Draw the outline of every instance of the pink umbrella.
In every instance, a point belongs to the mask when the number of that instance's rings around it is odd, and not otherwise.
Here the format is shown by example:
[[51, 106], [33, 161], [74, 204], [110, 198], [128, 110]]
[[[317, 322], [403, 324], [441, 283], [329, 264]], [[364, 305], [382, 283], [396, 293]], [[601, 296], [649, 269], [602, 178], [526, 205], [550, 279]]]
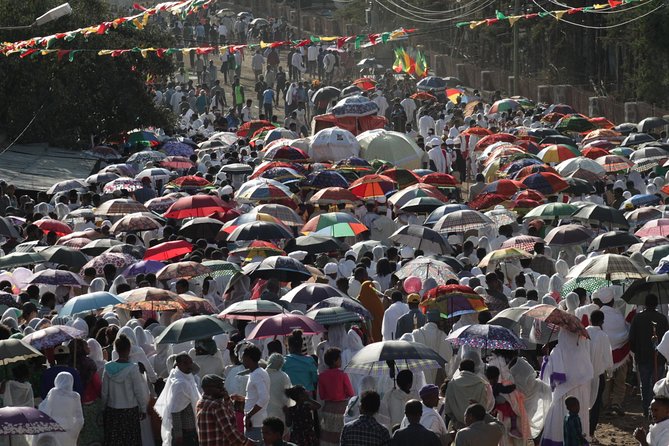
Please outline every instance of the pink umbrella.
[[664, 236], [669, 236], [669, 218], [661, 218], [654, 220], [647, 222], [641, 229], [634, 233], [639, 237]]
[[279, 336], [285, 336], [290, 334], [297, 329], [302, 330], [304, 335], [311, 335], [321, 333], [327, 331], [324, 327], [306, 316], [293, 314], [283, 314], [283, 313], [263, 320], [255, 327], [247, 337], [247, 339], [261, 339]]

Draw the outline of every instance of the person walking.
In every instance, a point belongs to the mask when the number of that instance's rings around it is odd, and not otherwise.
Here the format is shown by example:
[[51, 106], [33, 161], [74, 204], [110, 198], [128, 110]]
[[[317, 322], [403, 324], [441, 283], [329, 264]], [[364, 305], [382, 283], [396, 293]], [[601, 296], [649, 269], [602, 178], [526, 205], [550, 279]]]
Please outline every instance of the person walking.
[[196, 418], [199, 446], [252, 446], [252, 442], [248, 441], [246, 437], [236, 429], [236, 418], [234, 408], [231, 400], [225, 389], [225, 380], [217, 375], [209, 374], [202, 377], [202, 386], [203, 394], [196, 406]]
[[242, 362], [245, 368], [249, 371], [246, 389], [246, 398], [244, 404], [244, 417], [245, 435], [250, 439], [256, 441], [261, 440], [261, 434], [262, 422], [267, 416], [267, 409], [269, 404], [270, 394], [270, 379], [267, 371], [259, 367], [259, 362], [261, 358], [261, 352], [259, 348], [254, 345], [245, 348], [242, 357]]
[[391, 442], [390, 434], [387, 429], [374, 418], [380, 407], [380, 397], [378, 393], [374, 391], [365, 391], [360, 398], [360, 414], [359, 418], [346, 424], [343, 428], [341, 434], [341, 440], [337, 443], [341, 446], [389, 446]]
[[39, 410], [49, 416], [63, 428], [65, 432], [58, 432], [42, 434], [38, 435], [35, 439], [35, 444], [39, 444], [45, 437], [51, 439], [54, 446], [73, 446], [77, 444], [79, 434], [84, 424], [84, 420], [80, 397], [78, 393], [73, 391], [74, 378], [69, 372], [62, 372], [57, 375], [54, 384], [56, 385], [49, 392], [46, 398], [40, 403]]
[[[330, 445], [335, 446], [339, 445], [340, 433], [342, 438], [342, 445], [344, 445], [342, 429], [343, 425], [343, 416], [345, 412], [349, 398], [355, 395], [350, 381], [348, 375], [341, 370], [341, 349], [333, 347], [326, 350], [324, 357], [324, 361], [328, 368], [320, 373], [318, 383], [319, 395], [320, 399], [324, 401], [322, 412], [322, 428], [320, 440], [321, 446], [326, 446]], [[376, 409], [369, 413], [370, 417], [378, 411], [379, 400], [376, 406]], [[349, 443], [354, 446], [357, 443]]]

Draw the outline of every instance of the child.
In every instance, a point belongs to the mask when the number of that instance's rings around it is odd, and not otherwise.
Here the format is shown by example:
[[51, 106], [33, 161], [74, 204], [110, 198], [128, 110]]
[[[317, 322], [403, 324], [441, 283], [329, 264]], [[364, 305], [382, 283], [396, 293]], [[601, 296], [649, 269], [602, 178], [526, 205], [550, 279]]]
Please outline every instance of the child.
[[501, 413], [504, 418], [508, 418], [511, 424], [509, 431], [510, 434], [517, 437], [521, 437], [521, 434], [518, 429], [517, 424], [517, 417], [510, 403], [503, 395], [507, 395], [516, 390], [515, 384], [511, 384], [505, 385], [499, 382], [500, 374], [499, 368], [495, 366], [488, 366], [485, 371], [485, 375], [489, 382], [492, 388], [495, 400], [495, 404], [494, 408], [497, 412]]
[[563, 446], [586, 446], [589, 444], [584, 435], [580, 418], [579, 416], [580, 404], [578, 399], [572, 396], [566, 398], [565, 405], [569, 413], [565, 418], [563, 427], [564, 433], [564, 439]]
[[300, 385], [296, 385], [285, 390], [286, 396], [296, 402], [295, 406], [288, 407], [284, 407], [286, 423], [286, 426], [292, 427], [290, 434], [290, 442], [303, 446], [307, 446], [318, 445], [318, 423], [317, 410], [320, 409], [320, 404], [310, 398], [305, 388]]

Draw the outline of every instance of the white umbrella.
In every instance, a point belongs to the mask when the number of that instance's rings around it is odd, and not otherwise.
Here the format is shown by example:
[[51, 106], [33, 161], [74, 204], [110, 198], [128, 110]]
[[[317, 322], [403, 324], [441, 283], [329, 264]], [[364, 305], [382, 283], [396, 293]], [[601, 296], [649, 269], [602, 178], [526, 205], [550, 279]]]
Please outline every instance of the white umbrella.
[[310, 158], [315, 162], [336, 161], [353, 157], [358, 157], [360, 153], [360, 145], [358, 141], [352, 133], [346, 130], [336, 127], [331, 127], [322, 130], [315, 134], [311, 142], [308, 152]]

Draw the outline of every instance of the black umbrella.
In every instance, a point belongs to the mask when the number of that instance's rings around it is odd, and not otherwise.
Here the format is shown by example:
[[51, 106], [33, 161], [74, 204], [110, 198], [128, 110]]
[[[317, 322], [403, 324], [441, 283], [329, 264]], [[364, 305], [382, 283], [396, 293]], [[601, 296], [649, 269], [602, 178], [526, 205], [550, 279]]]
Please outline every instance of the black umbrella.
[[614, 127], [614, 130], [626, 135], [633, 133], [636, 133], [638, 130], [637, 124], [633, 123], [625, 122], [627, 123], [622, 123]]
[[589, 182], [580, 178], [570, 177], [565, 177], [564, 180], [568, 183], [569, 187], [565, 192], [571, 194], [576, 195], [580, 195], [594, 193], [596, 190], [594, 186]]
[[444, 236], [438, 232], [426, 227], [417, 225], [405, 225], [392, 234], [389, 239], [399, 244], [413, 247], [414, 249], [421, 250], [427, 253], [440, 254], [449, 254], [453, 251]]
[[362, 91], [360, 88], [354, 85], [351, 85], [341, 90], [340, 97], [343, 98], [350, 96], [356, 95], [361, 93]]
[[632, 133], [626, 137], [623, 141], [621, 145], [622, 146], [628, 147], [656, 141], [656, 138], [646, 133]]
[[661, 275], [652, 275], [643, 279], [635, 280], [625, 291], [622, 296], [623, 300], [630, 304], [637, 305], [645, 305], [645, 299], [647, 295], [652, 294], [658, 297], [659, 304], [664, 304], [669, 303], [669, 274], [663, 274]]
[[80, 249], [84, 253], [91, 256], [97, 256], [103, 253], [113, 246], [120, 245], [124, 243], [120, 241], [115, 239], [108, 239], [99, 239], [92, 241]]
[[203, 339], [209, 339], [213, 336], [235, 330], [235, 328], [227, 321], [218, 318], [214, 316], [204, 315], [199, 315], [180, 319], [169, 325], [155, 340], [156, 344], [175, 344]]
[[575, 141], [571, 138], [567, 136], [563, 135], [549, 135], [542, 139], [540, 142], [541, 145], [548, 144], [564, 144], [568, 145], [575, 146]]
[[7, 269], [34, 264], [41, 263], [45, 261], [44, 257], [34, 252], [16, 252], [6, 255], [0, 257], [0, 269]]
[[667, 125], [669, 122], [663, 118], [659, 117], [648, 117], [639, 122], [638, 127], [639, 132], [648, 132], [653, 129]]
[[302, 236], [292, 239], [286, 244], [285, 249], [286, 252], [303, 251], [313, 254], [323, 253], [335, 251], [344, 251], [349, 247], [331, 236], [314, 234], [309, 234], [311, 235]]
[[310, 307], [315, 304], [331, 297], [344, 297], [340, 291], [330, 285], [319, 283], [304, 283], [292, 289], [279, 300], [295, 304], [304, 304]]
[[243, 273], [253, 278], [269, 279], [274, 278], [282, 282], [304, 281], [311, 278], [311, 274], [302, 263], [292, 258], [285, 256], [273, 256], [265, 258], [261, 263], [250, 263], [243, 268]]
[[446, 362], [437, 352], [421, 343], [395, 340], [391, 341], [375, 342], [366, 346], [356, 353], [351, 359], [345, 370], [349, 373], [380, 376], [390, 374], [391, 378], [395, 378], [395, 368], [402, 369], [408, 369], [416, 372], [428, 369], [437, 369], [443, 367]]
[[640, 240], [635, 236], [625, 231], [610, 231], [599, 235], [592, 241], [588, 248], [588, 251], [598, 251], [613, 248], [627, 247], [640, 242]]
[[528, 136], [541, 140], [550, 136], [562, 136], [556, 129], [550, 128], [538, 128], [536, 129], [532, 129], [527, 131]]
[[180, 228], [179, 233], [187, 238], [192, 240], [203, 239], [209, 240], [210, 239], [214, 239], [219, 232], [224, 223], [219, 220], [206, 217], [197, 217], [187, 222]]
[[227, 237], [227, 241], [260, 240], [268, 241], [285, 239], [289, 239], [293, 237], [286, 227], [278, 223], [262, 221], [256, 221], [243, 224], [234, 229]]
[[583, 207], [571, 216], [574, 219], [600, 223], [606, 223], [617, 227], [628, 228], [629, 224], [624, 215], [623, 211], [611, 207], [600, 205], [588, 205]]
[[400, 208], [403, 212], [425, 213], [429, 213], [442, 206], [444, 203], [436, 198], [428, 196], [426, 197], [417, 197], [410, 200], [401, 207]]
[[48, 262], [65, 265], [74, 268], [78, 271], [84, 265], [88, 262], [88, 258], [80, 251], [66, 246], [52, 246], [38, 253]]
[[316, 91], [312, 99], [313, 103], [325, 102], [329, 102], [340, 97], [341, 93], [341, 90], [335, 87], [331, 86], [325, 86]]
[[457, 87], [461, 85], [463, 85], [463, 83], [459, 78], [453, 77], [444, 77], [443, 79], [446, 84], [446, 87], [448, 87], [452, 88]]
[[0, 235], [2, 235], [11, 238], [19, 239], [20, 235], [17, 229], [11, 221], [11, 220], [5, 217], [0, 217]]

